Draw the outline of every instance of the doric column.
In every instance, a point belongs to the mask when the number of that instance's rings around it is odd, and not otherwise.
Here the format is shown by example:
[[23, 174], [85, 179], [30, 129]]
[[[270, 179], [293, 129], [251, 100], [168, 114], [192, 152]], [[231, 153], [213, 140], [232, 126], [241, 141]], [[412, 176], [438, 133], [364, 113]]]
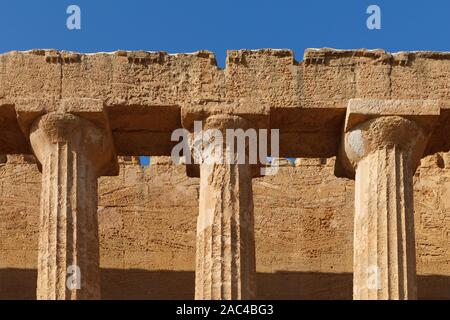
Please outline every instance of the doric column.
[[[358, 300], [417, 299], [413, 192], [413, 175], [419, 164], [428, 140], [429, 122], [425, 125], [418, 116], [396, 116], [396, 112], [406, 114], [397, 109], [384, 115], [369, 115], [365, 120], [360, 111], [350, 110], [355, 115], [352, 121], [348, 110], [343, 152], [349, 166], [354, 170], [355, 178], [354, 254], [353, 298]], [[435, 115], [430, 112], [427, 121]], [[380, 106], [385, 106], [389, 102], [382, 102]], [[368, 110], [374, 105], [369, 103]]]
[[[225, 129], [244, 129], [249, 126], [243, 118], [232, 116], [211, 116], [206, 120], [204, 130], [217, 129], [223, 133], [224, 140], [220, 143], [208, 136], [202, 145], [210, 146], [213, 139], [215, 145], [207, 157], [215, 157], [223, 155], [222, 161], [206, 159], [204, 163], [200, 163], [200, 181], [199, 212], [197, 228], [196, 276], [195, 298], [216, 300], [223, 299], [230, 300], [255, 298], [255, 249], [252, 184], [252, 167], [246, 160], [244, 164], [231, 163], [225, 152], [227, 148], [225, 146], [226, 141]], [[238, 156], [235, 152], [230, 155], [236, 160]]]
[[33, 150], [42, 167], [42, 185], [39, 236], [38, 269], [37, 299], [100, 299], [99, 247], [97, 213], [97, 177], [103, 174], [105, 169], [111, 161], [112, 147], [109, 137], [102, 128], [83, 118], [67, 113], [48, 113], [34, 121], [30, 130], [30, 139]]

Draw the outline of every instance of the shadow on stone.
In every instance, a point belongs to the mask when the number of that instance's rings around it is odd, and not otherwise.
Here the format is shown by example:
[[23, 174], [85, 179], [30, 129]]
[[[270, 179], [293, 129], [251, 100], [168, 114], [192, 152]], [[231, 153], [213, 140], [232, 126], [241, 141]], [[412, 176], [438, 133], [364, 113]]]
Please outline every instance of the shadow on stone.
[[[102, 279], [102, 299], [123, 300], [136, 299], [140, 300], [165, 299], [172, 300], [193, 299], [195, 275], [193, 271], [150, 271], [138, 269], [121, 270], [117, 269], [102, 269], [101, 273]], [[257, 273], [258, 300], [280, 300], [329, 299], [348, 300], [352, 299], [352, 274], [348, 273], [335, 274], [331, 273], [299, 272], [278, 272], [274, 273]], [[18, 299], [31, 300], [36, 298], [36, 284], [37, 274], [36, 270], [24, 269], [0, 269], [0, 300], [7, 300]], [[450, 276], [428, 275], [418, 277], [418, 293], [419, 299], [450, 299]]]

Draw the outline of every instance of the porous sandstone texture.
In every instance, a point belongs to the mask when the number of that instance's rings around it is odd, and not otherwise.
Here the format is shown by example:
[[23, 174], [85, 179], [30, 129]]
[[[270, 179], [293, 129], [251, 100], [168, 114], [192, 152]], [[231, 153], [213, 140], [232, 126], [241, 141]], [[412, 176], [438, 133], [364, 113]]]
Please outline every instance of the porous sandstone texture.
[[[257, 299], [352, 299], [353, 231], [353, 181], [333, 176], [333, 160], [297, 159], [295, 167], [288, 164], [280, 168], [278, 175], [254, 179]], [[119, 177], [101, 177], [99, 187], [99, 221], [101, 284], [102, 297], [114, 299], [194, 299], [195, 255], [199, 179], [187, 178], [184, 166], [170, 165], [170, 159], [153, 159], [149, 168], [126, 162], [121, 162]], [[39, 193], [42, 178], [35, 164], [22, 157], [8, 156], [8, 162], [0, 166], [1, 210], [0, 299], [36, 299], [36, 289], [38, 254]], [[414, 178], [416, 244], [417, 249], [418, 299], [450, 299], [450, 237], [449, 199], [450, 181], [450, 155], [440, 154], [424, 159]]]
[[[448, 221], [446, 213], [446, 165], [450, 142], [449, 95], [450, 53], [406, 52], [391, 54], [381, 50], [307, 49], [302, 62], [296, 61], [291, 50], [228, 51], [226, 69], [219, 69], [211, 52], [171, 55], [164, 52], [127, 52], [84, 54], [46, 50], [0, 54], [0, 154], [35, 154], [35, 160], [27, 156], [3, 156], [2, 209], [0, 231], [1, 277], [0, 290], [7, 297], [24, 294], [27, 298], [64, 299], [126, 298], [130, 297], [220, 299], [265, 298], [334, 298], [381, 299], [448, 298]], [[174, 129], [183, 128], [191, 134], [197, 120], [214, 129], [279, 129], [281, 146], [274, 162], [282, 167], [276, 175], [257, 178], [259, 166], [226, 164], [174, 166], [160, 157], [150, 168], [139, 167], [133, 155], [169, 156], [176, 142], [170, 138]], [[72, 266], [81, 270], [81, 288], [68, 288]], [[278, 157], [296, 157], [295, 166]]]

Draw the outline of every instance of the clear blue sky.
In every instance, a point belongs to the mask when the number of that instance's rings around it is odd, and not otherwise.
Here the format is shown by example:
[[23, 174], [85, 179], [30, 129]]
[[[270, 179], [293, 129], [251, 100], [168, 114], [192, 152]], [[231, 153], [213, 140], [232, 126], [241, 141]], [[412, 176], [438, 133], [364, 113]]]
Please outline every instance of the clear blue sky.
[[[170, 52], [192, 52], [203, 48], [215, 52], [219, 65], [223, 66], [227, 49], [255, 48], [288, 48], [294, 50], [298, 60], [302, 59], [304, 49], [310, 47], [359, 48], [382, 48], [392, 52], [404, 50], [427, 50], [450, 51], [450, 0], [444, 0], [319, 0], [133, 0], [123, 1], [101, 0], [9, 0], [2, 0], [0, 6], [0, 52], [38, 48], [51, 48], [87, 52], [125, 50], [162, 50]], [[81, 7], [81, 30], [67, 30], [66, 25], [66, 9], [71, 3]], [[366, 10], [371, 3], [381, 7], [381, 30], [369, 30], [366, 26], [367, 15]]]
[[[273, 47], [271, 48], [289, 48], [295, 51], [297, 59], [301, 60], [304, 49], [310, 47], [359, 48], [384, 48], [389, 51], [412, 50], [429, 50], [450, 51], [450, 1], [446, 0], [369, 0], [169, 0], [130, 0], [124, 1], [102, 0], [10, 0], [2, 0], [0, 6], [0, 52], [38, 48], [54, 48], [85, 52], [112, 51], [118, 49], [139, 50], [163, 50], [171, 52], [190, 52], [205, 48], [215, 52], [220, 65], [224, 64], [226, 49]], [[82, 30], [71, 31], [66, 28], [66, 8], [71, 4], [78, 4], [82, 11]], [[366, 26], [366, 10], [369, 4], [378, 4], [382, 11], [382, 30], [369, 30]]]

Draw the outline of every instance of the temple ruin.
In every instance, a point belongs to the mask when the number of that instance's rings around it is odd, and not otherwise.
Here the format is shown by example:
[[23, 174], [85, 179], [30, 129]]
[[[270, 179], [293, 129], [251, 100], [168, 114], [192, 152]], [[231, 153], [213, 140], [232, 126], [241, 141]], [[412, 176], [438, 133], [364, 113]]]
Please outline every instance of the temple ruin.
[[[228, 50], [225, 69], [217, 66], [214, 54], [205, 50], [190, 54], [118, 51], [111, 53], [82, 54], [50, 50], [15, 51], [0, 55], [0, 154], [4, 154], [0, 162], [0, 299], [337, 299], [450, 299], [450, 171], [450, 85], [450, 53], [426, 52], [388, 53], [382, 50], [306, 49], [302, 62], [296, 61], [291, 50]], [[221, 130], [228, 128], [280, 129], [279, 173], [271, 176], [259, 176], [251, 165], [174, 165], [169, 157], [175, 144], [170, 134], [180, 127], [192, 132], [194, 120]], [[76, 289], [68, 289], [68, 266], [78, 266], [82, 285]], [[140, 166], [138, 156], [152, 156], [150, 167]], [[282, 158], [296, 158], [295, 164]]]

